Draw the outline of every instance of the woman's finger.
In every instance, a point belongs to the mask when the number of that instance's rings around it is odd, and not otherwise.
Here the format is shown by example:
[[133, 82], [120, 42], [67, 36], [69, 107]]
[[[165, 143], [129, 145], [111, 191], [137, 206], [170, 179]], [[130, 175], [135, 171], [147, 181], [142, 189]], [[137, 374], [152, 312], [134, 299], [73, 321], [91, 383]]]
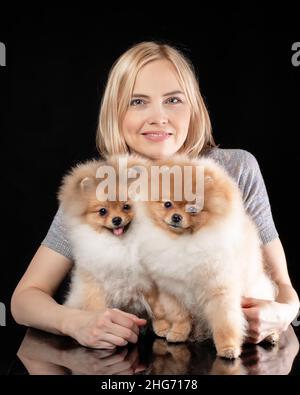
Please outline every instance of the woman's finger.
[[107, 367], [114, 365], [121, 362], [126, 358], [128, 351], [128, 350], [129, 349], [125, 348], [120, 352], [116, 353], [109, 357], [105, 359], [101, 360], [102, 364]]
[[122, 347], [127, 345], [129, 341], [122, 336], [119, 336], [114, 333], [107, 332], [103, 333], [101, 337], [105, 342], [113, 344], [116, 346]]
[[106, 333], [116, 336], [125, 340], [127, 342], [125, 343], [121, 344], [119, 344], [120, 346], [125, 345], [129, 342], [134, 343], [138, 342], [138, 334], [133, 330], [127, 327], [126, 327], [113, 323], [114, 322], [110, 323], [107, 329], [106, 328]]
[[255, 306], [257, 304], [256, 299], [255, 299], [248, 297], [242, 297], [241, 302], [242, 309], [243, 308], [247, 308]]
[[127, 371], [131, 371], [133, 374], [133, 369], [130, 363], [130, 361], [126, 360], [125, 360], [113, 365], [112, 365], [107, 369], [107, 373], [104, 374], [122, 374], [122, 372]]
[[98, 341], [94, 343], [96, 344], [90, 348], [101, 349], [115, 349], [116, 345], [111, 343], [112, 342], [108, 342], [101, 340]]
[[133, 314], [125, 312], [116, 308], [112, 309], [115, 310], [119, 312], [125, 316], [133, 320], [137, 325], [142, 326], [140, 325], [145, 325], [147, 322], [147, 320], [142, 318], [140, 318]]
[[114, 310], [110, 315], [111, 322], [120, 326], [123, 327], [127, 328], [134, 332], [137, 336], [139, 334], [139, 330], [138, 326], [133, 319], [130, 319], [132, 318], [126, 314], [128, 313], [124, 314], [119, 310], [112, 309]]

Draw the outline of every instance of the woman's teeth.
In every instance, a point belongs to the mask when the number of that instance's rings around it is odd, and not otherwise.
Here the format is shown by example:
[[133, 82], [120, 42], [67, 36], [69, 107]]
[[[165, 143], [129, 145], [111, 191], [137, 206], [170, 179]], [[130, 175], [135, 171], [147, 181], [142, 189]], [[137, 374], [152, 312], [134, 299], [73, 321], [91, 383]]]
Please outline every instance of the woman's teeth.
[[169, 138], [172, 134], [170, 133], [166, 133], [160, 132], [162, 133], [156, 132], [158, 133], [152, 132], [154, 133], [148, 132], [150, 133], [143, 133], [142, 135], [147, 139], [153, 141], [163, 141]]

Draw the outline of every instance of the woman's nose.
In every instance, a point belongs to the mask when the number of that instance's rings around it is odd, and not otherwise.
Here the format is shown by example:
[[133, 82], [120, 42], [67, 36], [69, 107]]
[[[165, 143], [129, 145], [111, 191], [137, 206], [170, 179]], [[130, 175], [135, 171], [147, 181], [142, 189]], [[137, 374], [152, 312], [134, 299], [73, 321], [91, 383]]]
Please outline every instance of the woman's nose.
[[153, 107], [149, 112], [147, 121], [150, 125], [157, 124], [167, 124], [168, 122], [168, 117], [166, 113], [163, 108], [159, 107]]

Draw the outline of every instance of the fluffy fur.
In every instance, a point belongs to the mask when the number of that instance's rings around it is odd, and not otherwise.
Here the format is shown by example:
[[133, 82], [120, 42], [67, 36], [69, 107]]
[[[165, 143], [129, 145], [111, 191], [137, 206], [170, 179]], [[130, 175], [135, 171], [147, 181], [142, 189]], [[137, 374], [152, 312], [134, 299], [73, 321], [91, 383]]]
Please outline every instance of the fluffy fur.
[[[118, 187], [116, 201], [99, 201], [96, 196], [96, 189], [100, 180], [95, 176], [99, 166], [108, 165], [115, 169], [117, 176], [117, 186], [119, 181], [119, 157], [112, 157], [105, 161], [90, 161], [76, 166], [64, 178], [58, 196], [64, 212], [64, 218], [75, 261], [70, 290], [65, 303], [69, 307], [93, 310], [108, 307], [114, 307], [143, 316], [150, 313], [150, 308], [144, 296], [153, 297], [152, 285], [149, 277], [145, 276], [144, 271], [138, 260], [137, 251], [137, 228], [133, 226], [134, 220], [134, 209], [131, 201], [119, 201], [119, 195], [120, 191]], [[131, 156], [125, 157], [128, 161], [128, 168], [143, 163], [142, 158]]]
[[[156, 161], [154, 165], [179, 166], [203, 166], [205, 178], [204, 185], [204, 207], [200, 212], [191, 214], [185, 211], [185, 205], [192, 202], [170, 200], [167, 208], [163, 199], [156, 202], [139, 202], [136, 213], [138, 219], [136, 232], [140, 249], [141, 264], [158, 287], [161, 305], [158, 309], [153, 306], [155, 320], [153, 326], [156, 333], [170, 341], [184, 341], [190, 336], [191, 324], [195, 325], [193, 336], [199, 339], [206, 337], [208, 332], [213, 338], [219, 357], [234, 358], [239, 356], [247, 325], [241, 307], [241, 297], [246, 296], [272, 300], [275, 296], [275, 288], [264, 268], [259, 236], [255, 225], [245, 211], [240, 191], [234, 180], [213, 159], [205, 158], [190, 160], [180, 155], [168, 160]], [[174, 222], [174, 214], [179, 215], [180, 221]], [[193, 175], [193, 185], [196, 181], [196, 174], [194, 170]], [[274, 341], [278, 337], [275, 333], [270, 340]]]

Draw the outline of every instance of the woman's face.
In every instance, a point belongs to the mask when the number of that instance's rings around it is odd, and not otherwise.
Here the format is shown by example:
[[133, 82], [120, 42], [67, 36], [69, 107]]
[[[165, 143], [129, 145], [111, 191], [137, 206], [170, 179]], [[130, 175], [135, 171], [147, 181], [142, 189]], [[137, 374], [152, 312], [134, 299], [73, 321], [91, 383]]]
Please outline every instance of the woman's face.
[[166, 158], [177, 152], [183, 144], [187, 136], [190, 120], [191, 113], [190, 106], [180, 84], [175, 68], [172, 63], [167, 60], [157, 60], [147, 64], [138, 72], [129, 106], [122, 123], [122, 132], [126, 142], [129, 147], [131, 152], [135, 152], [152, 159]]

